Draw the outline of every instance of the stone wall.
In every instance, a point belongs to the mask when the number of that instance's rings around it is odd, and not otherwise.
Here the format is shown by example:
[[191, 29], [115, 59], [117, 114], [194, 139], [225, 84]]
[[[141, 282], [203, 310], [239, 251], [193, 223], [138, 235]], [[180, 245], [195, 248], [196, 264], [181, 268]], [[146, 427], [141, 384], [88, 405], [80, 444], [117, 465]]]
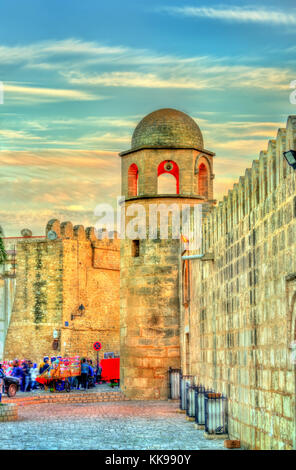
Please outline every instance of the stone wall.
[[[5, 359], [28, 358], [36, 361], [45, 355], [78, 355], [97, 359], [92, 347], [95, 341], [102, 342], [101, 358], [103, 353], [113, 351], [118, 354], [119, 348], [119, 242], [115, 240], [97, 240], [93, 228], [84, 229], [81, 225], [73, 227], [70, 222], [61, 223], [55, 219], [48, 223], [46, 232], [55, 231], [58, 237], [54, 240], [45, 239], [36, 241], [31, 239], [22, 240], [17, 246], [18, 255], [16, 296], [5, 345]], [[84, 310], [79, 311], [80, 305], [84, 305]]]
[[[3, 360], [4, 346], [7, 332], [10, 321], [15, 296], [16, 286], [16, 275], [17, 253], [16, 249], [18, 241], [29, 238], [23, 236], [9, 237], [5, 238], [2, 230], [0, 226], [0, 236], [2, 232], [5, 249], [7, 254], [7, 259], [5, 263], [0, 266], [0, 360]], [[44, 237], [33, 236], [35, 241]]]
[[[133, 256], [133, 246], [134, 240], [126, 238], [121, 241], [121, 301], [120, 305], [121, 313], [121, 352], [121, 388], [128, 397], [135, 399], [168, 399], [168, 369], [180, 367], [180, 314], [179, 291], [181, 247], [180, 235], [176, 240], [172, 236], [173, 217], [169, 215], [168, 220], [168, 238], [162, 238], [149, 239], [148, 234], [144, 234], [144, 238], [139, 240], [139, 251], [138, 256]], [[169, 214], [171, 206], [176, 205], [180, 212], [183, 204], [193, 207], [199, 203], [199, 199], [181, 197], [177, 195], [169, 197], [143, 198], [126, 202], [125, 207], [127, 215], [132, 204], [136, 207], [144, 209], [146, 215], [141, 220], [146, 222], [146, 227], [147, 233], [149, 227], [150, 204], [163, 205]], [[166, 217], [160, 217], [157, 223], [158, 235], [166, 221]], [[125, 216], [127, 226], [132, 217]]]
[[[90, 394], [88, 391], [84, 392], [81, 389], [78, 393], [71, 389], [71, 393], [52, 393], [32, 394], [24, 397], [20, 394], [12, 398], [5, 396], [2, 400], [2, 404], [5, 406], [31, 406], [32, 404], [57, 403], [61, 404], [86, 403], [93, 403], [121, 401], [128, 401], [129, 399], [118, 389], [111, 390], [109, 391], [101, 391], [97, 392], [93, 391]], [[0, 404], [0, 412], [2, 407]], [[0, 415], [0, 422], [1, 420], [1, 413]]]
[[14, 300], [16, 284], [15, 274], [16, 252], [16, 248], [17, 238], [4, 238], [4, 233], [0, 225], [0, 237], [2, 233], [4, 245], [7, 255], [7, 259], [4, 264], [0, 266], [0, 361], [3, 360], [4, 346], [5, 340], [10, 319]]
[[18, 419], [18, 406], [17, 404], [13, 404], [1, 403], [0, 406], [0, 422], [15, 421], [19, 420]]
[[[211, 211], [203, 225], [203, 253], [207, 253], [207, 259], [184, 261], [183, 267], [181, 329], [182, 370], [193, 375], [197, 383], [224, 393], [228, 397], [230, 438], [239, 439], [245, 447], [255, 449], [295, 449], [295, 366], [292, 362], [291, 342], [295, 340], [296, 258], [296, 183], [295, 172], [285, 162], [282, 153], [285, 149], [296, 149], [296, 116], [289, 116], [286, 129], [280, 129], [276, 139], [269, 142], [267, 152], [261, 152], [260, 156], [219, 205]], [[185, 271], [189, 277], [189, 283], [185, 281]]]
[[4, 345], [7, 331], [11, 315], [15, 292], [15, 286], [16, 284], [14, 276], [9, 276], [2, 274], [0, 277], [0, 361], [3, 359]]

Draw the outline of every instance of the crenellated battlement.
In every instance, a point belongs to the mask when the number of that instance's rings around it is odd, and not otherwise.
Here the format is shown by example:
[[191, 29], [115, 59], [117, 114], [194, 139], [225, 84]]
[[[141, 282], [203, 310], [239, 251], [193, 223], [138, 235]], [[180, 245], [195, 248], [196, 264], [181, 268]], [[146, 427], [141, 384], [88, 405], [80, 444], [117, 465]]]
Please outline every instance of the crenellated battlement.
[[100, 238], [97, 237], [95, 227], [90, 227], [84, 228], [84, 225], [73, 225], [70, 221], [66, 221], [61, 223], [58, 219], [51, 219], [46, 226], [46, 237], [48, 237], [48, 233], [51, 231], [55, 232], [57, 236], [56, 240], [65, 240], [65, 239], [82, 241], [90, 241], [92, 245], [96, 248], [108, 249], [113, 250], [120, 250], [120, 241], [117, 237], [117, 231], [112, 234], [113, 238], [108, 238], [108, 232], [103, 230], [100, 234]]
[[[259, 159], [253, 161], [251, 168], [247, 168], [244, 175], [240, 177], [238, 181], [218, 205], [211, 210], [204, 222], [203, 233], [209, 237], [215, 236], [216, 241], [222, 235], [227, 233], [247, 216], [259, 210], [260, 205], [264, 204], [271, 198], [273, 193], [288, 179], [295, 178], [294, 171], [287, 163], [282, 153], [289, 150], [296, 150], [296, 115], [290, 115], [287, 120], [286, 128], [280, 128], [277, 133], [276, 139], [269, 139], [267, 146], [267, 150], [262, 150], [259, 155]], [[209, 234], [209, 226], [215, 233]], [[204, 240], [207, 246], [210, 244], [210, 240]]]

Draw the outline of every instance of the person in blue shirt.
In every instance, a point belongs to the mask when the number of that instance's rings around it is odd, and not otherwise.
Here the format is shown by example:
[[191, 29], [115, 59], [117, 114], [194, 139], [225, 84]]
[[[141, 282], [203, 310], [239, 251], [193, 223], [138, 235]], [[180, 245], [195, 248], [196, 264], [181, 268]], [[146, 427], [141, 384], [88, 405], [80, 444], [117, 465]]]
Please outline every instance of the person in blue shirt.
[[44, 365], [40, 367], [39, 373], [41, 374], [50, 368], [49, 359], [50, 358], [46, 357], [44, 359]]
[[14, 367], [11, 376], [15, 377], [19, 380], [20, 384], [22, 383], [24, 375], [23, 369], [20, 367], [18, 359], [14, 361]]
[[81, 381], [82, 387], [86, 390], [88, 382], [88, 379], [89, 367], [88, 363], [87, 363], [85, 358], [82, 359], [81, 368]]
[[95, 387], [95, 377], [94, 369], [92, 364], [92, 360], [88, 360], [89, 371], [88, 376], [89, 382], [88, 384], [88, 388], [93, 387]]
[[28, 391], [29, 384], [30, 380], [29, 371], [29, 366], [27, 361], [25, 360], [22, 365], [23, 375], [21, 383], [21, 391], [24, 392]]

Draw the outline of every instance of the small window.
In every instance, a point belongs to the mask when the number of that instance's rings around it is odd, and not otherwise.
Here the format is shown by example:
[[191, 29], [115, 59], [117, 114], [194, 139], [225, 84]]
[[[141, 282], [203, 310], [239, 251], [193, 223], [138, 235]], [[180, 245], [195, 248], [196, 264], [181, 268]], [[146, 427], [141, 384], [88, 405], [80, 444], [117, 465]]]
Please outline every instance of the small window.
[[208, 179], [208, 171], [204, 163], [201, 163], [199, 167], [198, 178], [198, 193], [206, 198], [208, 198], [208, 184], [209, 186]]
[[138, 179], [139, 173], [137, 165], [134, 163], [129, 167], [128, 174], [128, 196], [130, 197], [134, 197], [138, 195]]
[[132, 257], [139, 257], [140, 251], [140, 240], [133, 240], [132, 243]]

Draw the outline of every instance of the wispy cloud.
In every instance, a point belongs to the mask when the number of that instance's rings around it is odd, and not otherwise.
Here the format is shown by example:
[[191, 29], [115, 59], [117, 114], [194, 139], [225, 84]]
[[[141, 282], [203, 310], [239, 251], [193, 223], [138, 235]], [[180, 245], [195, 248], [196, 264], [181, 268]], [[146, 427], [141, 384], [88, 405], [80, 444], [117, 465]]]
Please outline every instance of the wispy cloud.
[[18, 64], [28, 69], [33, 68], [49, 71], [54, 70], [68, 70], [69, 66], [74, 69], [78, 66], [89, 66], [101, 64], [130, 65], [160, 65], [182, 63], [187, 64], [197, 62], [201, 63], [207, 57], [188, 57], [176, 56], [172, 54], [163, 54], [147, 49], [143, 49], [135, 47], [128, 47], [120, 45], [109, 46], [96, 42], [89, 42], [71, 38], [60, 41], [46, 41], [38, 42], [24, 46], [20, 45], [12, 46], [0, 46], [0, 64], [5, 65]]
[[147, 88], [183, 89], [200, 90], [214, 88], [217, 90], [222, 90], [229, 87], [236, 88], [254, 88], [270, 90], [289, 90], [289, 82], [293, 75], [292, 71], [287, 68], [246, 66], [232, 65], [214, 65], [209, 59], [208, 66], [203, 68], [190, 66], [179, 69], [175, 67], [171, 69], [167, 68], [159, 69], [154, 73], [125, 71], [123, 72], [107, 72], [102, 74], [71, 72], [66, 72], [63, 74], [70, 84], [74, 85], [113, 87]]
[[[204, 136], [211, 141], [214, 135], [215, 137], [215, 145], [220, 146], [220, 142], [225, 143], [227, 140], [232, 139], [236, 142], [238, 141], [234, 139], [248, 138], [249, 139], [256, 137], [261, 138], [263, 137], [267, 139], [276, 134], [278, 128], [282, 127], [283, 123], [281, 122], [244, 121], [233, 121], [217, 122], [198, 117], [194, 119], [202, 129]], [[251, 145], [250, 139], [249, 141]]]
[[240, 7], [234, 6], [230, 8], [228, 7], [197, 7], [186, 6], [182, 7], [161, 7], [159, 10], [174, 14], [190, 17], [207, 18], [231, 22], [265, 23], [269, 25], [289, 25], [291, 26], [296, 25], [296, 13], [288, 12], [280, 10], [275, 10], [258, 7], [257, 8], [251, 7]]
[[[77, 118], [67, 119], [69, 118], [59, 119], [54, 119], [50, 121], [50, 125], [55, 125], [61, 127], [84, 126], [91, 127], [89, 126], [94, 126], [114, 128], [135, 128], [139, 120], [143, 116], [139, 115], [138, 116], [126, 117], [122, 116], [121, 118], [119, 117], [105, 116], [101, 117], [97, 116], [89, 116], [82, 120]], [[46, 122], [43, 126], [47, 126]]]
[[265, 149], [266, 145], [266, 140], [238, 139], [234, 140], [225, 140], [224, 142], [220, 142], [214, 141], [215, 148], [218, 150], [222, 150], [233, 151], [235, 156], [235, 152], [241, 159], [241, 156], [247, 155], [251, 157], [255, 155], [255, 159], [257, 157], [260, 150]]
[[0, 129], [0, 135], [1, 141], [12, 141], [16, 140], [27, 141], [38, 140], [42, 139], [40, 137], [33, 134], [31, 134], [25, 131], [8, 129]]
[[154, 73], [126, 72], [112, 72], [110, 73], [105, 73], [101, 75], [92, 75], [69, 73], [68, 78], [69, 82], [73, 84], [95, 85], [111, 87], [153, 88], [166, 88], [201, 89], [206, 87], [206, 84], [201, 81], [197, 82], [191, 81], [186, 78], [172, 79], [167, 80]]
[[0, 152], [0, 167], [28, 167], [32, 168], [36, 167], [41, 168], [55, 168], [55, 172], [57, 167], [65, 169], [66, 168], [79, 168], [83, 167], [86, 171], [89, 169], [96, 169], [100, 171], [106, 170], [110, 171], [118, 166], [119, 162], [118, 154], [116, 152], [100, 151], [92, 151], [84, 149], [76, 150], [64, 149], [52, 149], [50, 150], [28, 151], [4, 151]]
[[88, 56], [116, 55], [125, 53], [130, 49], [125, 47], [119, 46], [112, 47], [92, 42], [82, 41], [74, 38], [70, 38], [59, 41], [47, 41], [37, 42], [33, 44], [9, 46], [0, 46], [0, 62], [3, 64], [24, 63], [33, 64], [35, 61], [41, 63], [46, 58], [56, 58], [60, 56], [64, 58], [68, 56], [72, 58], [75, 56]]
[[78, 139], [78, 142], [82, 145], [83, 143], [87, 144], [91, 143], [92, 144], [104, 142], [105, 143], [114, 143], [119, 144], [117, 143], [125, 144], [130, 142], [131, 138], [130, 134], [125, 135], [121, 135], [118, 133], [114, 133], [108, 132], [106, 133], [102, 133], [88, 134]]
[[[182, 57], [177, 55], [161, 54], [149, 49], [131, 48], [120, 45], [111, 47], [95, 42], [90, 42], [73, 39], [61, 41], [52, 41], [42, 42], [26, 46], [4, 46], [0, 47], [0, 63], [17, 65], [21, 68], [40, 68], [40, 73], [47, 72], [47, 79], [54, 83], [59, 83], [60, 88], [37, 87], [32, 84], [6, 83], [6, 91], [10, 99], [18, 102], [41, 102], [69, 100], [98, 100], [104, 98], [109, 98], [100, 93], [94, 93], [94, 88], [112, 87], [145, 88], [197, 90], [205, 90], [210, 89], [223, 90], [230, 87], [234, 89], [241, 88], [248, 88], [268, 90], [287, 90], [290, 82], [294, 77], [294, 71], [288, 65], [278, 67], [269, 65], [265, 66], [259, 65], [249, 57], [231, 57], [223, 56], [219, 57], [202, 55]], [[98, 73], [98, 64], [102, 65], [102, 72]], [[72, 86], [79, 89], [66, 89]]]
[[4, 83], [4, 99], [16, 101], [19, 103], [22, 102], [29, 102], [27, 101], [36, 102], [65, 101], [69, 100], [74, 101], [78, 100], [82, 100], [86, 101], [104, 99], [105, 97], [92, 94], [84, 91], [71, 89], [44, 88], [40, 87], [28, 86], [22, 86], [8, 83]]
[[9, 211], [0, 210], [0, 224], [4, 226], [6, 234], [16, 235], [19, 231], [18, 227], [23, 228], [26, 224], [37, 234], [42, 233], [47, 221], [51, 218], [56, 217], [88, 226], [96, 222], [93, 211], [96, 205], [102, 201], [107, 201], [113, 204], [120, 190], [120, 159], [115, 152], [104, 152], [84, 150], [77, 151], [55, 149], [46, 151], [26, 152], [0, 151], [1, 185], [6, 187], [5, 195], [2, 195], [2, 201], [9, 201]]

